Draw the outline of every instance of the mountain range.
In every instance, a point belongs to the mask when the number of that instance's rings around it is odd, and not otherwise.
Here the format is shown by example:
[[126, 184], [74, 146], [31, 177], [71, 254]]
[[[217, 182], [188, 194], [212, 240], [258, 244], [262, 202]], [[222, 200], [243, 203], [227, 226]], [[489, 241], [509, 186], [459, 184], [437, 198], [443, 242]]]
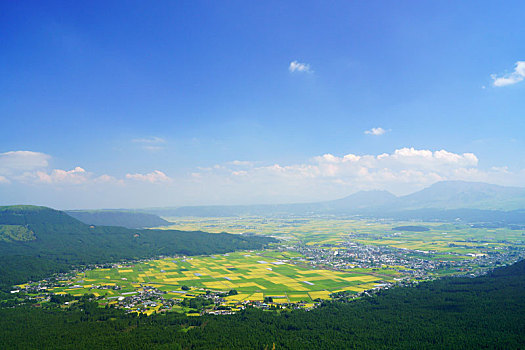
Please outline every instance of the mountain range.
[[463, 210], [467, 209], [479, 213], [488, 212], [502, 212], [521, 211], [525, 209], [525, 188], [503, 186], [477, 182], [455, 181], [441, 181], [417, 192], [402, 196], [397, 196], [387, 191], [360, 191], [343, 198], [331, 201], [304, 203], [265, 205], [227, 205], [205, 206], [186, 206], [174, 208], [158, 208], [146, 209], [147, 212], [167, 217], [196, 216], [235, 216], [258, 215], [297, 215], [320, 214], [388, 216], [400, 213], [423, 211], [431, 209], [438, 212]]

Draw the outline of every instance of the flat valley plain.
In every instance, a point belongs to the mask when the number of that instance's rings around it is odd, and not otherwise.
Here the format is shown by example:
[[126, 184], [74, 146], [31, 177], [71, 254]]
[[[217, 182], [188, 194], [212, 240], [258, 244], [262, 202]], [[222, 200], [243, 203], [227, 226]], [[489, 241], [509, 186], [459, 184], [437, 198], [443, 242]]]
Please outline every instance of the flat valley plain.
[[[387, 282], [394, 282], [401, 274], [391, 270], [352, 272], [309, 268], [297, 254], [289, 254], [276, 251], [251, 251], [209, 256], [167, 258], [142, 262], [128, 266], [121, 265], [114, 268], [89, 270], [68, 281], [68, 286], [54, 288], [53, 292], [59, 294], [67, 293], [77, 296], [92, 292], [96, 296], [105, 295], [110, 302], [115, 296], [128, 295], [146, 285], [165, 292], [164, 298], [190, 298], [205, 294], [205, 291], [224, 291], [236, 290], [238, 294], [227, 296], [225, 304], [233, 305], [245, 301], [262, 301], [266, 298], [272, 298], [274, 303], [303, 303], [307, 306], [317, 299], [328, 299], [331, 293], [341, 291], [361, 292]], [[92, 285], [105, 286], [120, 286], [119, 290], [106, 289], [94, 291]], [[183, 291], [182, 286], [190, 287], [191, 291]]]
[[[152, 288], [163, 294], [161, 300], [153, 298], [154, 303], [135, 303], [129, 310], [150, 314], [164, 309], [192, 312], [190, 308], [180, 306], [180, 300], [196, 298], [211, 293], [227, 293], [234, 289], [237, 294], [224, 296], [222, 306], [235, 312], [244, 303], [270, 301], [275, 305], [295, 304], [305, 308], [312, 307], [316, 301], [330, 299], [333, 293], [342, 292], [352, 295], [398, 284], [452, 275], [469, 275], [479, 274], [498, 265], [511, 263], [525, 256], [525, 236], [521, 229], [475, 227], [463, 223], [421, 222], [405, 222], [382, 220], [346, 219], [332, 217], [298, 218], [263, 218], [259, 217], [237, 218], [167, 218], [173, 225], [162, 228], [274, 236], [281, 241], [264, 251], [246, 251], [210, 256], [176, 256], [138, 262], [115, 264], [110, 268], [90, 269], [79, 273], [53, 287], [49, 292], [78, 296], [89, 293], [98, 297], [101, 304], [111, 305], [138, 292]], [[168, 306], [165, 300], [178, 301]]]
[[[469, 258], [473, 254], [484, 254], [503, 250], [507, 247], [525, 248], [525, 229], [511, 229], [507, 227], [479, 227], [465, 223], [457, 222], [450, 223], [444, 222], [424, 222], [385, 220], [347, 219], [335, 217], [325, 217], [271, 218], [249, 217], [245, 218], [227, 217], [192, 218], [167, 218], [175, 224], [159, 229], [175, 229], [192, 231], [201, 230], [207, 232], [223, 232], [245, 234], [253, 234], [273, 236], [291, 244], [301, 244], [318, 247], [344, 247], [349, 240], [360, 243], [381, 246], [388, 246], [396, 248], [447, 253], [456, 253], [459, 257]], [[395, 230], [399, 227], [424, 227], [430, 229], [426, 231]]]

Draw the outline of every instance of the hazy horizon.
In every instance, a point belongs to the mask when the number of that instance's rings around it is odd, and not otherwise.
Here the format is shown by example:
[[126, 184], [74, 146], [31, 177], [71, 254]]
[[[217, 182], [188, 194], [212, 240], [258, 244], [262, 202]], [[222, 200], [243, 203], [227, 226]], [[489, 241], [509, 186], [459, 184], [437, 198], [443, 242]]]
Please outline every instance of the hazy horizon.
[[[397, 195], [387, 190], [379, 189], [372, 189], [358, 190], [354, 192], [342, 195], [338, 197], [315, 200], [298, 201], [292, 202], [288, 201], [276, 202], [233, 203], [217, 203], [205, 202], [188, 204], [155, 206], [140, 206], [88, 207], [60, 207], [51, 205], [44, 203], [30, 202], [32, 203], [16, 203], [0, 204], [5, 206], [18, 205], [31, 205], [49, 207], [59, 210], [81, 210], [135, 210], [152, 209], [189, 207], [193, 206], [197, 207], [216, 206], [267, 206], [278, 205], [320, 203], [344, 199], [353, 195], [361, 193], [374, 192], [386, 192], [391, 194], [398, 198], [400, 198], [414, 194], [431, 187], [439, 183], [454, 183], [477, 184], [501, 186], [501, 185], [484, 182], [471, 182], [459, 180], [448, 180], [444, 181], [439, 181], [417, 190], [403, 194]], [[521, 189], [525, 190], [525, 186], [503, 186], [503, 188], [508, 188]]]

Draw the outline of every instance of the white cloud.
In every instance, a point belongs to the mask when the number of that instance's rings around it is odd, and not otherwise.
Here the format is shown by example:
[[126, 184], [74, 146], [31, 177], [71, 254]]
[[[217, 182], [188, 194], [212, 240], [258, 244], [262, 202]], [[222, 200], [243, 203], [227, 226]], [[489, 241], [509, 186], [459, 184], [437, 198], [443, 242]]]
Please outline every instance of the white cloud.
[[120, 179], [120, 180], [115, 178], [115, 177], [105, 174], [103, 174], [93, 179], [93, 182], [96, 183], [103, 184], [105, 183], [112, 184], [110, 183], [122, 185], [124, 184], [124, 181]]
[[478, 159], [474, 154], [470, 153], [457, 154], [443, 150], [435, 151], [433, 152], [429, 150], [419, 150], [412, 148], [404, 148], [395, 150], [393, 154], [383, 154], [377, 157], [383, 162], [391, 164], [394, 162], [404, 166], [410, 165], [417, 166], [421, 168], [441, 168], [453, 166], [474, 167], [478, 165]]
[[125, 178], [144, 182], [155, 183], [163, 183], [170, 182], [173, 180], [164, 173], [158, 170], [153, 171], [153, 172], [145, 174], [135, 173], [137, 174], [126, 174]]
[[367, 130], [363, 133], [370, 135], [374, 135], [377, 136], [385, 134], [387, 131], [384, 129], [380, 127], [376, 127], [378, 128], [373, 128], [369, 130]]
[[117, 182], [122, 181], [105, 174], [95, 178], [94, 179], [93, 174], [78, 166], [71, 170], [53, 169], [49, 170], [49, 162], [51, 156], [43, 153], [30, 151], [9, 151], [11, 152], [0, 153], [0, 182], [7, 183], [21, 183], [26, 184], [30, 183], [41, 184], [84, 184], [92, 182], [100, 183], [109, 182]]
[[525, 181], [525, 170], [519, 171], [502, 166], [480, 169], [478, 158], [474, 153], [457, 153], [441, 149], [434, 150], [405, 147], [387, 153], [338, 155], [326, 153], [301, 162], [289, 163], [265, 163], [257, 161], [233, 161], [196, 169], [174, 179], [159, 170], [143, 173], [128, 172], [124, 177], [116, 177], [106, 174], [94, 174], [78, 166], [70, 170], [54, 169], [49, 168], [48, 160], [50, 156], [33, 152], [0, 154], [4, 171], [9, 168], [9, 173], [0, 173], [1, 187], [14, 189], [3, 194], [3, 202], [18, 202], [27, 198], [39, 198], [44, 203], [68, 203], [67, 207], [97, 207], [110, 205], [116, 207], [204, 204], [266, 203], [312, 201], [339, 198], [359, 190], [380, 189], [388, 190], [396, 194], [406, 194], [443, 180], [480, 181], [505, 185], [522, 186]]
[[254, 162], [250, 161], [245, 161], [235, 160], [227, 163], [233, 165], [238, 166], [250, 166], [254, 165]]
[[[230, 163], [219, 167], [210, 168], [192, 175], [194, 179], [198, 177], [200, 186], [211, 186], [207, 191], [228, 196], [238, 193], [240, 199], [249, 194], [249, 198], [266, 198], [266, 202], [285, 201], [300, 201], [336, 198], [359, 190], [378, 189], [385, 189], [397, 194], [404, 194], [418, 190], [438, 181], [460, 179], [470, 181], [482, 181], [512, 185], [524, 180], [525, 176], [502, 172], [501, 170], [482, 170], [478, 168], [478, 157], [472, 153], [456, 153], [445, 150], [416, 149], [412, 147], [396, 149], [392, 153], [375, 154], [349, 154], [342, 156], [327, 154], [314, 157], [308, 162], [292, 164], [248, 165], [239, 170]], [[251, 199], [252, 203], [258, 201]], [[230, 191], [227, 195], [224, 191]]]
[[525, 61], [517, 61], [515, 65], [514, 71], [512, 73], [501, 76], [495, 75], [497, 74], [492, 74], [491, 77], [493, 80], [493, 85], [497, 87], [501, 87], [515, 84], [520, 82], [525, 79]]
[[162, 138], [158, 137], [150, 137], [148, 138], [137, 138], [132, 140], [132, 142], [136, 143], [155, 144], [161, 144], [166, 142], [166, 140]]
[[80, 184], [88, 182], [90, 180], [91, 174], [87, 173], [83, 168], [77, 166], [73, 169], [68, 171], [59, 169], [55, 169], [50, 173], [43, 171], [37, 171], [35, 175], [38, 182], [49, 183], [59, 183]]
[[314, 72], [310, 69], [310, 65], [305, 63], [301, 63], [297, 61], [292, 61], [289, 65], [289, 71], [293, 73], [294, 72], [302, 72], [309, 73]]
[[[11, 152], [0, 153], [0, 183], [41, 184], [46, 184], [55, 186], [66, 185], [95, 185], [112, 184], [125, 185], [124, 179], [118, 179], [107, 174], [97, 176], [81, 167], [77, 166], [71, 170], [55, 169], [49, 169], [49, 160], [51, 156], [40, 152], [24, 151], [9, 151]], [[159, 170], [146, 174], [128, 174], [124, 177], [127, 179], [151, 183], [164, 183], [172, 181], [168, 176]], [[145, 143], [148, 146], [155, 147], [155, 143], [161, 143], [166, 142], [162, 139], [157, 137], [148, 139], [137, 139], [133, 142]]]
[[9, 175], [14, 174], [25, 171], [32, 171], [32, 170], [44, 168], [48, 166], [48, 161], [51, 157], [46, 154], [38, 152], [26, 151], [9, 151], [11, 152], [0, 153], [0, 174], [5, 175]]
[[137, 138], [132, 140], [133, 144], [134, 143], [140, 144], [142, 149], [152, 152], [155, 152], [160, 151], [164, 149], [164, 146], [163, 146], [166, 142], [166, 140], [160, 137], [150, 137], [146, 138]]
[[142, 148], [148, 151], [155, 152], [159, 151], [164, 149], [165, 148], [161, 146], [145, 145]]

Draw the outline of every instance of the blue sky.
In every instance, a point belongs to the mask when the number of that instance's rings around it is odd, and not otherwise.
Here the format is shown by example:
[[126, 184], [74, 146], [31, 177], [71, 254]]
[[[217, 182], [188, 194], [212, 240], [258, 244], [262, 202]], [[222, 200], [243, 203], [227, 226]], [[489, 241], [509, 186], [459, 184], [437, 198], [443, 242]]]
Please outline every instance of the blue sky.
[[0, 8], [0, 204], [29, 203], [65, 208], [133, 207], [197, 204], [264, 203], [336, 199], [362, 189], [386, 189], [398, 194], [410, 193], [439, 180], [458, 179], [525, 186], [525, 62], [524, 2], [469, 1], [333, 2], [232, 1], [150, 2], [141, 1], [39, 2], [1, 2]]

